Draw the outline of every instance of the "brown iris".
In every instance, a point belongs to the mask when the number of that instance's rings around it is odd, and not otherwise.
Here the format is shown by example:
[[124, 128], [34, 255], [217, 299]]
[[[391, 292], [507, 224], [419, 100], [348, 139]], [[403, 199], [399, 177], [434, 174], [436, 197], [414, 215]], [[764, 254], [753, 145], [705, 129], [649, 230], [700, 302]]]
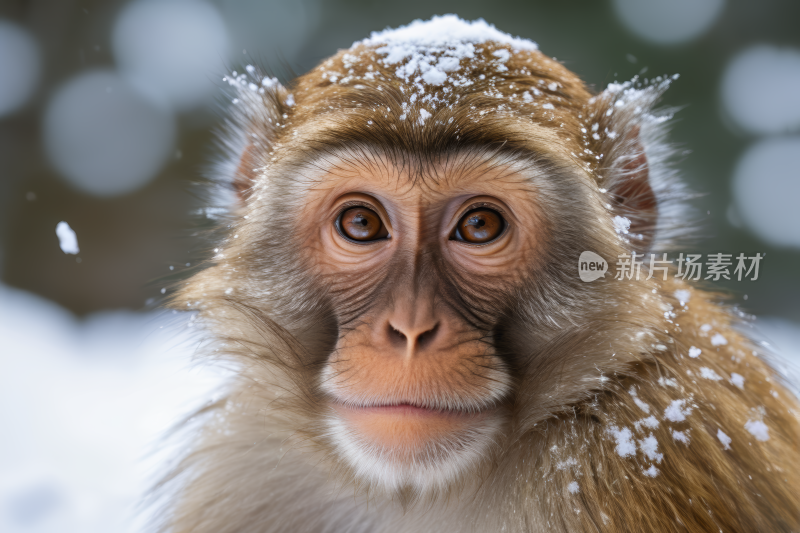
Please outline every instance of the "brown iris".
[[497, 238], [503, 231], [505, 227], [505, 222], [501, 215], [493, 210], [485, 208], [479, 208], [468, 213], [461, 218], [458, 223], [456, 228], [455, 239], [472, 244], [481, 244], [489, 242]]
[[369, 208], [359, 206], [349, 208], [342, 212], [337, 221], [337, 226], [342, 236], [353, 241], [364, 242], [374, 241], [388, 237], [388, 232], [379, 215]]

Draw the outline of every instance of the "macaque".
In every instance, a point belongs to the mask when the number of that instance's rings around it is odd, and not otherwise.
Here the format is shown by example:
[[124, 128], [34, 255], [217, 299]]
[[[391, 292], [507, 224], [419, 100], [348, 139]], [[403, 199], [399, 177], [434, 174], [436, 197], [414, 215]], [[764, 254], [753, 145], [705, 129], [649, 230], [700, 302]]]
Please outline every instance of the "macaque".
[[[800, 429], [797, 399], [765, 361], [764, 351], [744, 334], [740, 317], [718, 297], [680, 278], [675, 262], [658, 267], [646, 260], [630, 276], [615, 280], [614, 267], [620, 257], [646, 258], [677, 250], [676, 238], [692, 228], [664, 137], [669, 115], [654, 108], [674, 77], [614, 84], [596, 94], [563, 65], [539, 52], [535, 43], [502, 33], [486, 23], [446, 16], [375, 34], [334, 55], [286, 87], [251, 66], [226, 78], [234, 92], [227, 146], [233, 163], [220, 166], [233, 198], [228, 218], [215, 235], [211, 260], [177, 289], [173, 307], [193, 310], [209, 335], [206, 353], [236, 370], [225, 395], [190, 419], [188, 450], [159, 488], [164, 501], [161, 530], [179, 533], [276, 532], [800, 532]], [[591, 282], [580, 279], [577, 266], [584, 251], [597, 253], [612, 269]]]

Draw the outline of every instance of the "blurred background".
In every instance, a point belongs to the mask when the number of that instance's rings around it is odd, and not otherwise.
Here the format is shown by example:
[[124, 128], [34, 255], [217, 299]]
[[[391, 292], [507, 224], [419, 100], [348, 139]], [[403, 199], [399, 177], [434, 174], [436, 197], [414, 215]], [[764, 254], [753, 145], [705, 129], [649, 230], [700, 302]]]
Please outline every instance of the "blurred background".
[[[466, 19], [484, 18], [501, 30], [536, 41], [544, 53], [558, 58], [598, 91], [612, 81], [679, 73], [663, 103], [679, 107], [671, 138], [686, 153], [679, 165], [686, 184], [701, 194], [693, 203], [701, 221], [699, 237], [686, 244], [683, 251], [765, 254], [758, 280], [718, 284], [743, 311], [760, 315], [756, 325], [788, 357], [800, 358], [800, 47], [800, 2], [793, 0], [594, 0], [569, 2], [490, 0], [376, 2], [369, 0], [0, 0], [0, 428], [0, 531], [112, 532], [142, 530], [132, 508], [163, 460], [157, 438], [182, 413], [204, 401], [225, 375], [220, 369], [189, 368], [193, 347], [190, 318], [156, 311], [162, 290], [204, 256], [193, 236], [203, 205], [191, 185], [210, 167], [214, 131], [224, 108], [221, 76], [250, 63], [261, 65], [285, 81], [373, 31], [444, 13], [455, 13]], [[77, 234], [79, 254], [62, 253], [54, 228], [65, 220]]]

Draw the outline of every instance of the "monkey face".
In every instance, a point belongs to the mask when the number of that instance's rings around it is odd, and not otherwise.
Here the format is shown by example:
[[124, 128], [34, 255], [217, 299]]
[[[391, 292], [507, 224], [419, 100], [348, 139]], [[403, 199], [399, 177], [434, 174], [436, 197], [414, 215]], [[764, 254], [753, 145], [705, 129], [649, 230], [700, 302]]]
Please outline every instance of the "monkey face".
[[[611, 331], [602, 313], [634, 289], [617, 288], [601, 280], [589, 287], [574, 274], [574, 266], [585, 249], [613, 254], [622, 248], [608, 213], [614, 196], [605, 196], [591, 171], [599, 166], [622, 167], [626, 176], [647, 176], [636, 159], [624, 158], [629, 144], [589, 148], [583, 113], [601, 118], [595, 129], [610, 127], [623, 113], [608, 114], [601, 99], [589, 108], [591, 96], [576, 77], [545, 56], [518, 55], [517, 79], [496, 63], [506, 53], [489, 47], [471, 65], [474, 80], [409, 96], [408, 87], [380, 62], [377, 50], [362, 49], [362, 73], [371, 83], [334, 84], [326, 73], [332, 64], [352, 61], [344, 53], [299, 80], [291, 94], [265, 77], [268, 87], [242, 82], [238, 113], [242, 146], [233, 184], [238, 193], [240, 214], [209, 271], [196, 277], [183, 298], [203, 310], [225, 344], [219, 348], [245, 364], [250, 393], [258, 395], [297, 441], [311, 444], [351, 479], [396, 492], [410, 487], [417, 494], [460, 485], [464, 473], [489, 464], [538, 422], [587, 397], [620, 363], [612, 344], [593, 341], [579, 325], [602, 322], [606, 338], [627, 338]], [[438, 101], [435, 117], [425, 106]], [[492, 108], [496, 97], [504, 97], [501, 108]], [[613, 181], [602, 182], [616, 195]], [[383, 82], [372, 78], [379, 68]]]
[[[320, 388], [326, 396], [330, 437], [341, 457], [363, 476], [390, 489], [410, 485], [421, 488], [432, 479], [444, 484], [488, 455], [486, 450], [504, 423], [512, 380], [508, 365], [495, 346], [494, 332], [536, 251], [541, 230], [536, 211], [535, 192], [527, 179], [508, 168], [494, 167], [473, 158], [452, 156], [439, 164], [420, 169], [417, 178], [386, 160], [368, 166], [341, 161], [310, 191], [299, 218], [307, 240], [303, 249], [314, 255], [316, 273], [330, 289], [331, 308], [338, 309], [338, 337], [320, 375]], [[443, 475], [430, 476], [432, 469]]]

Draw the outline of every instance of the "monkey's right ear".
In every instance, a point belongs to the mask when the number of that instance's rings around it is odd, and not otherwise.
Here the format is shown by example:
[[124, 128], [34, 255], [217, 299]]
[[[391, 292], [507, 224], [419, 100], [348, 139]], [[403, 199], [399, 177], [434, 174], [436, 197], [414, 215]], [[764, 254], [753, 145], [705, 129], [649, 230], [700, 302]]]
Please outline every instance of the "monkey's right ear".
[[222, 170], [229, 188], [233, 190], [239, 202], [244, 203], [251, 194], [259, 179], [263, 178], [274, 148], [278, 140], [282, 125], [294, 105], [293, 97], [280, 83], [276, 78], [259, 76], [255, 68], [248, 64], [245, 74], [236, 74], [223, 79], [235, 90], [221, 143], [228, 156], [228, 162]]

